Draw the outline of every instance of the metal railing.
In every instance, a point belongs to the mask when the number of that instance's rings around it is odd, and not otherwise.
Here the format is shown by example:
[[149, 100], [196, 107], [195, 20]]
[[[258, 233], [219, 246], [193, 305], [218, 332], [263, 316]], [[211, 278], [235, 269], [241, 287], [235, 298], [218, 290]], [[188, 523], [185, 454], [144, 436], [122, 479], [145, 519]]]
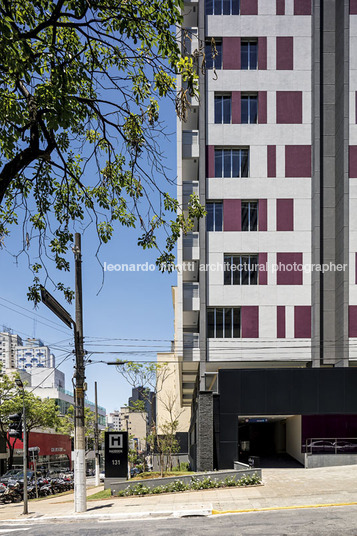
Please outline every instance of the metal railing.
[[318, 437], [320, 438], [310, 438], [306, 439], [305, 443], [302, 447], [302, 451], [310, 455], [315, 454], [357, 454], [357, 438], [324, 438]]

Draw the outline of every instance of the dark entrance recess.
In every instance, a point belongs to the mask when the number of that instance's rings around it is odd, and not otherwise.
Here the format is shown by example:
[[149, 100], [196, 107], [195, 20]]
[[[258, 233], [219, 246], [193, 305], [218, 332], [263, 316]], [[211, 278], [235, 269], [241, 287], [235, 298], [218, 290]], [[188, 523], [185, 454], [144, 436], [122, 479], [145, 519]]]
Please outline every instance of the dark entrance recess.
[[[240, 442], [246, 437], [252, 442], [250, 454], [265, 457], [284, 456], [284, 451], [276, 447], [277, 420], [268, 417], [277, 416], [284, 421], [284, 415], [339, 415], [339, 423], [349, 415], [357, 415], [357, 368], [338, 368], [320, 369], [309, 368], [305, 369], [236, 369], [219, 371], [219, 394], [214, 401], [214, 426], [215, 466], [220, 469], [232, 468], [235, 460], [239, 459]], [[242, 417], [267, 416], [268, 421], [243, 423]]]

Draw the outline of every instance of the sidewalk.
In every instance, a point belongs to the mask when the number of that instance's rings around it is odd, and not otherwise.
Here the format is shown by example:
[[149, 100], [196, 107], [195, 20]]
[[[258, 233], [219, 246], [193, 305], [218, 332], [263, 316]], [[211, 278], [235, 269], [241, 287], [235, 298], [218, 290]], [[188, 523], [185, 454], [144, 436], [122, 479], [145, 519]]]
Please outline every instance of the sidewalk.
[[[297, 507], [309, 507], [327, 505], [355, 504], [357, 510], [357, 466], [344, 466], [310, 469], [263, 469], [263, 486], [240, 488], [231, 488], [175, 493], [140, 497], [114, 497], [104, 500], [88, 501], [87, 505], [88, 511], [84, 514], [73, 514], [73, 492], [69, 495], [29, 502], [29, 516], [22, 516], [23, 504], [0, 505], [0, 522], [6, 520], [17, 520], [23, 523], [25, 519], [43, 521], [48, 521], [52, 518], [62, 518], [68, 516], [72, 519], [93, 517], [127, 519], [133, 518], [182, 516], [183, 515], [207, 515], [230, 511], [240, 511]], [[87, 490], [88, 497], [103, 489], [103, 486]]]

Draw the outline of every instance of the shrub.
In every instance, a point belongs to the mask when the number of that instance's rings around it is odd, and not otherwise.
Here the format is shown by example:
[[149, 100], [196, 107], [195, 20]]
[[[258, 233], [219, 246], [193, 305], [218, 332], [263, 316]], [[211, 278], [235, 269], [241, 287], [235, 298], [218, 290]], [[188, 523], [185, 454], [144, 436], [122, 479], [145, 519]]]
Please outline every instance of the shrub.
[[212, 480], [210, 476], [204, 477], [202, 480], [195, 476], [191, 477], [190, 483], [186, 484], [180, 480], [176, 480], [172, 482], [151, 488], [141, 483], [128, 486], [125, 490], [121, 490], [118, 492], [118, 496], [126, 496], [156, 494], [174, 492], [180, 492], [188, 490], [194, 490], [211, 489], [225, 487], [229, 487], [246, 486], [260, 484], [261, 482], [260, 478], [256, 472], [252, 475], [244, 475], [237, 481], [235, 476], [225, 478], [225, 480], [221, 481]]

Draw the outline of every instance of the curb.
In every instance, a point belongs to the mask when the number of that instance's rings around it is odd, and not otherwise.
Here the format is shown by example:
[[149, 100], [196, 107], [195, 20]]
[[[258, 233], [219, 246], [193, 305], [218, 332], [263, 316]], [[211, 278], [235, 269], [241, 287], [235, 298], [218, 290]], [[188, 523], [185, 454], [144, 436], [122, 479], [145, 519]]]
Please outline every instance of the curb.
[[204, 508], [206, 509], [188, 510], [172, 510], [152, 512], [119, 513], [117, 514], [94, 514], [88, 513], [58, 516], [25, 517], [22, 519], [17, 518], [13, 519], [0, 520], [0, 525], [10, 523], [20, 525], [31, 523], [43, 523], [61, 521], [79, 521], [96, 519], [97, 520], [123, 520], [139, 519], [162, 518], [202, 517], [211, 516], [213, 511], [212, 508]]
[[256, 512], [276, 511], [281, 510], [309, 509], [313, 509], [331, 507], [356, 506], [357, 502], [350, 502], [346, 503], [329, 503], [323, 504], [303, 505], [281, 506], [271, 507], [253, 508], [249, 509], [231, 510], [221, 511], [212, 509], [212, 515], [226, 515], [243, 513]]

